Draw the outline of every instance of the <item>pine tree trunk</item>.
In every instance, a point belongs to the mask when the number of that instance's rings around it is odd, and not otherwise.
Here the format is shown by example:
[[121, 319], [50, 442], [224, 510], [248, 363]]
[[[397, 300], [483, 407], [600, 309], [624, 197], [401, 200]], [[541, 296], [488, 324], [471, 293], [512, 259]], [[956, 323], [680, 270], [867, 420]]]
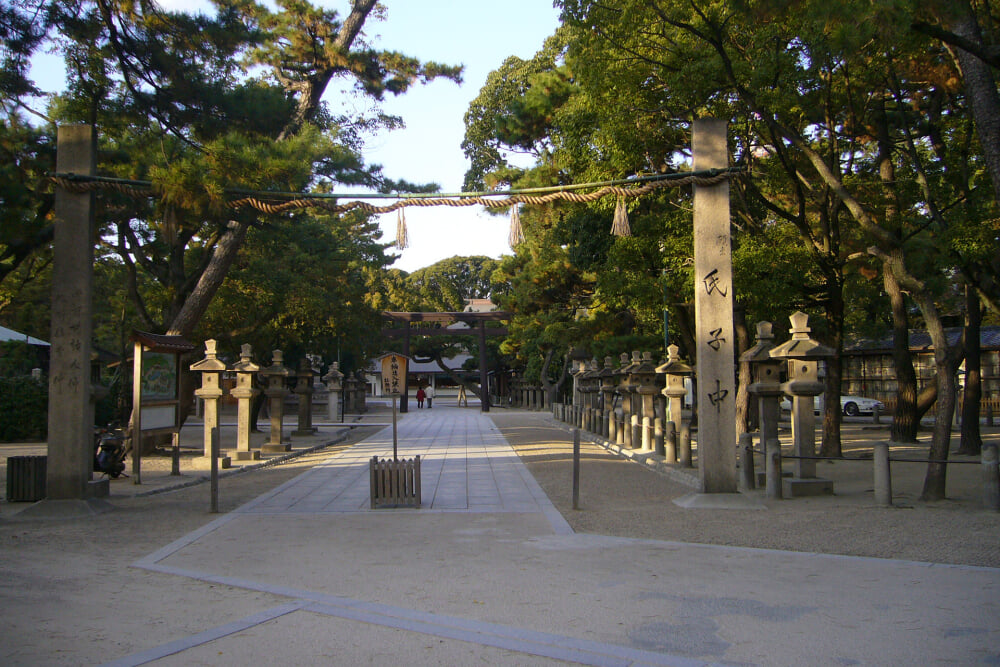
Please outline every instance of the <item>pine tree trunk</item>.
[[835, 352], [834, 357], [826, 360], [826, 399], [823, 415], [823, 430], [819, 456], [842, 457], [840, 399], [842, 392], [843, 362], [843, 336], [844, 306], [842, 284], [830, 287], [827, 300], [826, 318], [830, 325], [830, 335], [826, 342]]
[[980, 333], [982, 313], [977, 291], [972, 285], [966, 285], [965, 362], [965, 377], [960, 444], [957, 453], [967, 455], [979, 455], [982, 450], [982, 442], [980, 424], [980, 412], [982, 392], [981, 381], [981, 354]]
[[[753, 426], [756, 421], [756, 412], [753, 408], [755, 403], [749, 391], [749, 386], [751, 382], [751, 364], [747, 361], [739, 360], [736, 402], [737, 433], [746, 433], [755, 430]], [[747, 329], [745, 308], [737, 306], [734, 310], [734, 325], [736, 337], [737, 358], [741, 357], [744, 352], [751, 346], [749, 333]]]
[[897, 384], [897, 399], [890, 434], [890, 441], [901, 443], [916, 443], [919, 424], [917, 404], [917, 380], [910, 353], [908, 319], [905, 296], [890, 268], [883, 263], [883, 278], [885, 288], [890, 300], [893, 322], [893, 362]]

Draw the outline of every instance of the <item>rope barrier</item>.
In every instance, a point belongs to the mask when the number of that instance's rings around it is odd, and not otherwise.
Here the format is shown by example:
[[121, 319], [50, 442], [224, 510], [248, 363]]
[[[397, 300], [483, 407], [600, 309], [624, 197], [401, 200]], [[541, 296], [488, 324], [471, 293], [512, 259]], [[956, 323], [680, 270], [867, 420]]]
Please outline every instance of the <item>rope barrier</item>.
[[[392, 204], [380, 206], [361, 201], [353, 201], [342, 204], [334, 202], [338, 195], [315, 195], [296, 193], [279, 193], [255, 192], [226, 202], [230, 208], [237, 209], [248, 207], [270, 215], [307, 208], [314, 208], [338, 214], [359, 210], [369, 214], [385, 214], [408, 207], [431, 207], [442, 206], [459, 207], [479, 205], [489, 208], [505, 208], [519, 204], [542, 205], [558, 201], [578, 203], [590, 203], [610, 195], [621, 197], [637, 198], [666, 187], [682, 187], [687, 185], [710, 186], [727, 179], [738, 169], [727, 169], [656, 176], [649, 176], [636, 179], [598, 183], [493, 193], [463, 193], [443, 196], [438, 194], [360, 195], [342, 195], [338, 198], [365, 198], [396, 199]], [[58, 186], [70, 192], [81, 193], [108, 190], [134, 198], [151, 197], [152, 183], [148, 182], [71, 174], [50, 174], [48, 178]], [[580, 193], [573, 190], [599, 186], [594, 192]], [[624, 186], [633, 182], [643, 184], [631, 187]], [[228, 190], [233, 193], [246, 191]]]

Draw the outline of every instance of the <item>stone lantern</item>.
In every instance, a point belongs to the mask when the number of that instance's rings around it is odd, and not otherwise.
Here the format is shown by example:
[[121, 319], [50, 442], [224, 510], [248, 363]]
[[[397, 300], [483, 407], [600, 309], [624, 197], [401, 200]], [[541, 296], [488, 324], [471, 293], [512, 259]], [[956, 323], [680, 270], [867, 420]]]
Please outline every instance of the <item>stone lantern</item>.
[[616, 371], [613, 364], [613, 358], [609, 356], [604, 358], [604, 366], [599, 372], [600, 389], [602, 396], [602, 415], [601, 436], [613, 441], [616, 439], [614, 415], [614, 395], [616, 383]]
[[235, 453], [236, 460], [257, 460], [261, 457], [259, 450], [250, 450], [250, 434], [253, 426], [251, 422], [252, 410], [252, 400], [260, 391], [253, 386], [254, 375], [260, 370], [259, 366], [252, 361], [252, 349], [250, 344], [243, 344], [241, 348], [241, 354], [240, 361], [234, 365], [232, 369], [236, 375], [236, 385], [231, 392], [232, 396], [237, 399], [237, 447]]
[[600, 370], [596, 359], [592, 359], [587, 365], [585, 371], [581, 377], [584, 411], [584, 429], [590, 432], [597, 432], [597, 424], [600, 407], [600, 383], [599, 376]]
[[573, 408], [572, 412], [573, 416], [571, 423], [576, 427], [582, 426], [583, 400], [582, 388], [583, 377], [587, 370], [586, 360], [582, 359], [574, 359], [572, 369], [570, 372], [573, 378], [573, 397], [572, 404]]
[[[657, 378], [656, 365], [653, 361], [651, 352], [642, 352], [641, 358], [630, 367], [630, 380], [635, 392], [641, 398], [641, 413], [638, 409], [633, 417], [633, 429], [640, 426], [641, 430], [639, 438], [643, 450], [652, 451], [653, 447], [654, 397], [660, 391], [656, 384]], [[634, 434], [633, 439], [633, 448], [637, 445]], [[641, 427], [639, 422], [641, 417]]]
[[296, 430], [291, 434], [297, 436], [307, 436], [315, 434], [318, 429], [312, 426], [312, 399], [314, 391], [313, 382], [313, 370], [309, 358], [303, 358], [300, 362], [299, 368], [296, 374], [296, 381], [295, 392], [298, 397], [298, 420]]
[[801, 458], [795, 458], [795, 473], [793, 478], [783, 480], [783, 490], [786, 495], [792, 496], [833, 494], [833, 481], [816, 478], [815, 443], [815, 397], [823, 392], [824, 386], [818, 377], [819, 362], [835, 355], [834, 351], [809, 337], [808, 315], [800, 311], [790, 316], [792, 339], [769, 351], [770, 358], [787, 361], [788, 381], [781, 385], [782, 392], [792, 397], [792, 434], [794, 455]]
[[680, 358], [678, 345], [670, 345], [667, 350], [668, 354], [667, 361], [655, 370], [665, 375], [665, 388], [661, 391], [667, 400], [667, 413], [665, 417], [668, 424], [673, 424], [666, 426], [667, 432], [665, 447], [665, 457], [668, 462], [675, 462], [677, 458], [676, 441], [682, 425], [682, 413], [683, 399], [686, 395], [685, 378], [693, 374], [694, 369]]
[[289, 443], [284, 442], [282, 437], [284, 408], [284, 401], [288, 391], [285, 386], [285, 379], [293, 372], [283, 365], [283, 354], [281, 350], [273, 350], [272, 365], [264, 369], [262, 373], [267, 380], [267, 387], [264, 393], [268, 396], [270, 416], [270, 432], [268, 442], [262, 446], [261, 451], [270, 453], [290, 451], [291, 447]]
[[[356, 405], [357, 393], [357, 379], [352, 375], [346, 375], [343, 380], [344, 404], [343, 410], [345, 415], [349, 413], [353, 413], [357, 411]], [[402, 404], [400, 409], [402, 412]]]
[[202, 373], [202, 385], [194, 394], [203, 400], [204, 408], [203, 413], [204, 435], [204, 457], [209, 458], [213, 457], [212, 437], [219, 427], [219, 400], [223, 394], [221, 379], [222, 373], [227, 370], [226, 364], [217, 358], [217, 340], [210, 339], [205, 342], [206, 354], [204, 359], [191, 365], [189, 369]]
[[632, 394], [629, 379], [629, 370], [632, 363], [628, 353], [621, 353], [619, 357], [619, 367], [616, 372], [618, 383], [618, 390], [621, 397], [620, 419], [617, 419], [618, 425], [617, 444], [631, 448], [632, 438], [631, 423], [632, 409]]
[[[779, 380], [782, 360], [771, 357], [770, 352], [775, 348], [772, 322], [757, 322], [757, 343], [741, 355], [740, 361], [750, 363], [752, 381], [748, 388], [750, 393], [758, 397], [760, 427], [759, 448], [769, 460], [768, 447], [780, 446], [778, 439], [780, 412], [781, 385]], [[771, 480], [769, 487], [775, 496], [780, 489], [780, 480]]]
[[330, 420], [336, 423], [341, 421], [341, 417], [338, 413], [343, 385], [343, 374], [339, 370], [339, 363], [333, 361], [327, 373], [322, 379], [326, 383], [328, 390], [328, 415]]

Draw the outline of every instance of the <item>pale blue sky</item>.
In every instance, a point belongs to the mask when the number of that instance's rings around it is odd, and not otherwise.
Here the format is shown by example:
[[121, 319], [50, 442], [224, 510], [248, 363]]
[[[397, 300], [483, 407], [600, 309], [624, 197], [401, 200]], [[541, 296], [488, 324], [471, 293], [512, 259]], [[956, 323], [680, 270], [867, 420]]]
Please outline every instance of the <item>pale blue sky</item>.
[[[468, 164], [460, 148], [464, 132], [464, 114], [489, 75], [510, 55], [530, 59], [558, 26], [558, 12], [549, 0], [508, 0], [501, 2], [478, 0], [385, 0], [386, 20], [366, 23], [365, 36], [378, 48], [393, 50], [424, 60], [466, 66], [462, 86], [444, 80], [417, 87], [400, 97], [386, 100], [383, 109], [404, 119], [407, 128], [373, 138], [364, 154], [367, 162], [383, 165], [386, 176], [416, 183], [437, 182], [445, 192], [459, 192]], [[409, 272], [455, 255], [485, 255], [493, 257], [509, 253], [507, 216], [489, 216], [478, 207], [458, 208], [410, 208], [406, 210], [409, 244], [393, 266]], [[161, 0], [164, 8], [194, 11], [206, 5], [199, 0]], [[62, 78], [49, 70], [47, 76], [36, 70], [38, 84], [49, 91], [62, 87]], [[380, 223], [386, 242], [396, 238], [396, 213], [381, 217]], [[313, 0], [347, 14], [349, 3], [343, 0]], [[354, 104], [339, 97], [327, 99], [333, 105]], [[45, 69], [61, 63], [46, 58]]]

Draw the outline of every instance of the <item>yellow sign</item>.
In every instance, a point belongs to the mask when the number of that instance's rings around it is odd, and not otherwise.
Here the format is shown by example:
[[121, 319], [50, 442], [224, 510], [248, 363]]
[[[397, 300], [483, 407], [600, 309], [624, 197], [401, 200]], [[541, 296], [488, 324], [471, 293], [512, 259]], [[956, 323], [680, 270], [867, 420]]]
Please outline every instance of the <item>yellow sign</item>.
[[381, 358], [382, 366], [382, 376], [383, 394], [390, 395], [397, 395], [402, 393], [407, 370], [407, 364], [408, 358], [402, 355], [394, 354], [389, 354]]

